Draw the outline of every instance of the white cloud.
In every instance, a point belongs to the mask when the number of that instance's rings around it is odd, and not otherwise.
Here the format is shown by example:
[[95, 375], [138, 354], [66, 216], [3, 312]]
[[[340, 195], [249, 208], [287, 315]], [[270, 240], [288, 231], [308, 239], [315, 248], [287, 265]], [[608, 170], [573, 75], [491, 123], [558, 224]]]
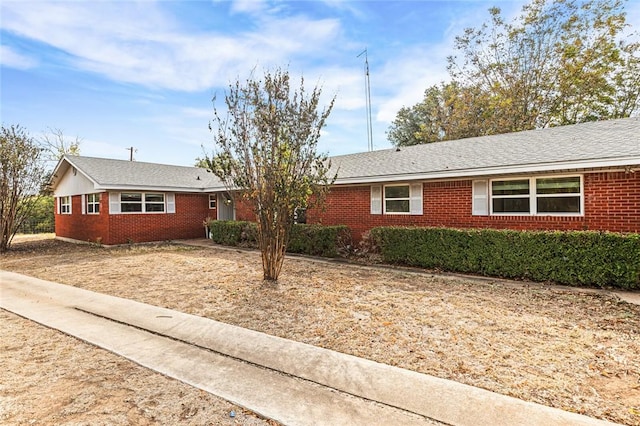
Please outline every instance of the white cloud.
[[[265, 14], [256, 20], [254, 29], [231, 36], [212, 31], [190, 33], [182, 29], [161, 9], [162, 3], [143, 2], [139, 3], [104, 2], [78, 3], [41, 3], [37, 9], [27, 2], [10, 2], [3, 4], [4, 30], [48, 45], [72, 55], [69, 65], [100, 74], [114, 80], [176, 90], [195, 91], [217, 86], [224, 86], [242, 71], [254, 68], [258, 64], [268, 67], [275, 63], [287, 63], [295, 56], [316, 53], [323, 50], [325, 45], [339, 33], [339, 21], [329, 19], [314, 20], [300, 16], [280, 18]], [[237, 2], [233, 4], [237, 10], [254, 11], [258, 6], [258, 2]]]
[[5, 45], [0, 45], [0, 64], [7, 67], [19, 69], [28, 69], [36, 67], [38, 65], [38, 61], [31, 57], [22, 54], [16, 51], [10, 47]]

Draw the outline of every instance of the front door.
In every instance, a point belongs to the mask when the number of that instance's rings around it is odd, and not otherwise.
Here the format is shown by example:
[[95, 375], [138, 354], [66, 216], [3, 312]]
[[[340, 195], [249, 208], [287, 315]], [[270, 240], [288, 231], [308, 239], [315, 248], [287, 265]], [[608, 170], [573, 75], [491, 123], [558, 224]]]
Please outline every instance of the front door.
[[217, 220], [235, 220], [235, 211], [234, 204], [232, 199], [227, 192], [218, 194], [217, 203]]

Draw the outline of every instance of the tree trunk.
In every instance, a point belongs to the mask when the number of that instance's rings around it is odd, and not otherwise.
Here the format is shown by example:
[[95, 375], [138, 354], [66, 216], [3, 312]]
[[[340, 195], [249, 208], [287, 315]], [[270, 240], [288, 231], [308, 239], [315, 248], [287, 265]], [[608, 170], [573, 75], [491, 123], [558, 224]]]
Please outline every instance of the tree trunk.
[[285, 227], [278, 224], [272, 227], [268, 221], [260, 221], [258, 224], [258, 234], [259, 244], [262, 256], [263, 272], [263, 280], [268, 281], [277, 281], [279, 275], [282, 268], [285, 257], [287, 237], [288, 232]]

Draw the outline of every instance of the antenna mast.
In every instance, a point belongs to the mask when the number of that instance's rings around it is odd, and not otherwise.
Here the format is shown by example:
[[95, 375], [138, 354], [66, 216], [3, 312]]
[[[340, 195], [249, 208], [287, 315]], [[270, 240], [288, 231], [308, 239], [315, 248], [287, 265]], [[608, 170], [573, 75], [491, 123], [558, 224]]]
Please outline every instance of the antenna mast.
[[373, 144], [372, 123], [371, 100], [370, 77], [368, 59], [368, 53], [366, 48], [356, 57], [361, 57], [364, 53], [365, 59], [364, 71], [365, 75], [365, 88], [366, 102], [367, 124], [368, 150], [373, 152]]

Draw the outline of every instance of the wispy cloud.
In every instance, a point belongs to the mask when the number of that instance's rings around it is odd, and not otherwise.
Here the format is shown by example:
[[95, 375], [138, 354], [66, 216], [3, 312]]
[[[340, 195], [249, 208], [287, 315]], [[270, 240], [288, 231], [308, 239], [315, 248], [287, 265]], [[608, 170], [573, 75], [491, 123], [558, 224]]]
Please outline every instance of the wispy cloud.
[[10, 47], [5, 45], [0, 45], [0, 64], [7, 67], [19, 69], [28, 69], [36, 67], [38, 65], [38, 61], [34, 58], [18, 52]]
[[[226, 84], [233, 76], [258, 64], [286, 63], [297, 54], [304, 55], [305, 51], [320, 51], [339, 32], [339, 23], [334, 19], [315, 20], [300, 16], [278, 18], [267, 14], [260, 17], [253, 29], [233, 36], [213, 31], [194, 33], [182, 29], [159, 4], [150, 2], [132, 3], [112, 3], [108, 2], [88, 3], [41, 3], [37, 9], [27, 2], [11, 2], [3, 5], [5, 31], [48, 45], [71, 55], [68, 65], [103, 75], [112, 80], [174, 90], [195, 91]], [[255, 2], [236, 2], [232, 4], [237, 11], [252, 12], [261, 6]]]

